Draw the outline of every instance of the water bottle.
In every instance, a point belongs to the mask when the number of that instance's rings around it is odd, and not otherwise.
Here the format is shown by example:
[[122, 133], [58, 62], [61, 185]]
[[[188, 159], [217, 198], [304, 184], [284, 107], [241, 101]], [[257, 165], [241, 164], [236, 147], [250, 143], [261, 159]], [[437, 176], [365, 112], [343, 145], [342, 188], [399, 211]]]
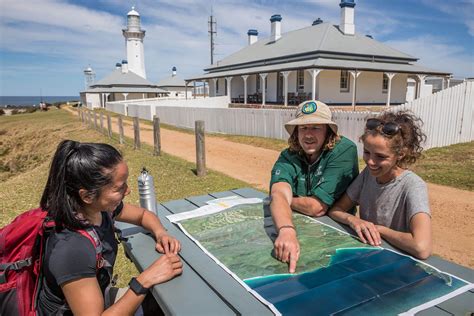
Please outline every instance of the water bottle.
[[138, 186], [140, 202], [140, 206], [144, 208], [149, 210], [157, 215], [156, 208], [156, 197], [154, 187], [154, 183], [153, 178], [146, 169], [144, 166], [138, 178]]

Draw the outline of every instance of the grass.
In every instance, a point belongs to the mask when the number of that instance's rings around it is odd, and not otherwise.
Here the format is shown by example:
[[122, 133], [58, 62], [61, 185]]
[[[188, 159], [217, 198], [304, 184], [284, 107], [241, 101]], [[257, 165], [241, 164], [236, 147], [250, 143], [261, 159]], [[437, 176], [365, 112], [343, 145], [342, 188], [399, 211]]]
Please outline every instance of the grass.
[[469, 142], [438, 148], [430, 149], [424, 152], [424, 158], [417, 162], [412, 169], [426, 181], [437, 184], [449, 186], [470, 191], [474, 191], [474, 142]]
[[[98, 132], [84, 128], [77, 118], [64, 110], [53, 110], [46, 112], [39, 112], [17, 116], [0, 116], [0, 147], [3, 151], [0, 155], [0, 162], [2, 166], [7, 166], [8, 170], [0, 170], [0, 228], [9, 223], [15, 216], [26, 210], [37, 207], [46, 181], [51, 158], [58, 143], [64, 139], [71, 139], [83, 142], [101, 142], [110, 143], [120, 150], [129, 166], [129, 183], [133, 192], [126, 198], [126, 202], [138, 204], [139, 200], [137, 185], [137, 179], [142, 167], [146, 166], [153, 176], [158, 200], [165, 201], [184, 198], [188, 196], [205, 194], [209, 192], [223, 191], [241, 187], [249, 187], [246, 183], [236, 180], [217, 172], [209, 171], [205, 177], [200, 178], [194, 175], [194, 164], [166, 154], [158, 157], [152, 156], [152, 146], [142, 145], [142, 150], [136, 152], [130, 145], [119, 145], [115, 140], [111, 140]], [[136, 275], [137, 271], [131, 262], [126, 259], [121, 249], [115, 267], [115, 271], [119, 276], [119, 286], [125, 286], [132, 275]], [[10, 168], [11, 164], [16, 164], [17, 168]], [[132, 145], [132, 140], [128, 139], [127, 143]]]

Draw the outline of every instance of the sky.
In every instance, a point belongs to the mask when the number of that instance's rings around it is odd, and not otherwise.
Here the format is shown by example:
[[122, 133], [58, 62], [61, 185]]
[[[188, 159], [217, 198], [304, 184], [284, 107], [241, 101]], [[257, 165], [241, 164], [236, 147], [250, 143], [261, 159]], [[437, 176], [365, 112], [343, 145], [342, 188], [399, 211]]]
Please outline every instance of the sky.
[[[85, 87], [83, 70], [89, 66], [95, 71], [97, 81], [109, 74], [122, 59], [126, 59], [125, 42], [122, 31], [126, 24], [126, 15], [134, 5], [141, 16], [142, 28], [146, 30], [144, 44], [147, 79], [153, 83], [171, 75], [171, 68], [176, 65], [179, 77], [187, 78], [200, 74], [210, 63], [208, 21], [211, 11], [217, 22], [215, 60], [219, 60], [247, 46], [247, 29], [258, 29], [260, 39], [270, 36], [270, 18], [274, 13], [282, 16], [282, 33], [306, 27], [319, 17], [325, 22], [339, 24], [340, 16], [339, 0], [211, 0], [207, 1], [189, 0], [16, 0], [0, 0], [0, 96], [30, 96], [40, 95], [77, 96]], [[403, 52], [419, 58], [418, 64], [430, 68], [453, 73], [454, 78], [474, 77], [474, 0], [356, 0], [355, 13], [356, 33], [372, 35], [375, 39]]]

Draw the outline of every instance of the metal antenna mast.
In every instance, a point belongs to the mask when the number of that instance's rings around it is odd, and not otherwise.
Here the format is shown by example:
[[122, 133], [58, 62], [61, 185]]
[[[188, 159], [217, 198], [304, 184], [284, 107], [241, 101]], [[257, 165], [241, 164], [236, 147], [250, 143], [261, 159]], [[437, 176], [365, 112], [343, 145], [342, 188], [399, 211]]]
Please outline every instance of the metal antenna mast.
[[216, 28], [216, 21], [213, 16], [213, 11], [211, 6], [211, 14], [208, 23], [209, 29], [208, 27], [208, 32], [210, 35], [210, 53], [211, 65], [214, 64], [214, 49], [215, 45], [214, 41], [214, 37], [217, 33]]

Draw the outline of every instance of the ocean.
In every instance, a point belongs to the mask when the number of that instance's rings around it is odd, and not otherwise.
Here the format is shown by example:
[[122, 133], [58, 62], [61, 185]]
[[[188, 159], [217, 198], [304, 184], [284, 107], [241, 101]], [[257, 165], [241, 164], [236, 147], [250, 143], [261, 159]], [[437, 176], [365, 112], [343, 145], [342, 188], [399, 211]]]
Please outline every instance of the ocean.
[[0, 96], [0, 107], [5, 107], [6, 105], [17, 106], [29, 106], [38, 105], [43, 99], [43, 102], [50, 103], [72, 101], [80, 101], [80, 96], [22, 96]]

